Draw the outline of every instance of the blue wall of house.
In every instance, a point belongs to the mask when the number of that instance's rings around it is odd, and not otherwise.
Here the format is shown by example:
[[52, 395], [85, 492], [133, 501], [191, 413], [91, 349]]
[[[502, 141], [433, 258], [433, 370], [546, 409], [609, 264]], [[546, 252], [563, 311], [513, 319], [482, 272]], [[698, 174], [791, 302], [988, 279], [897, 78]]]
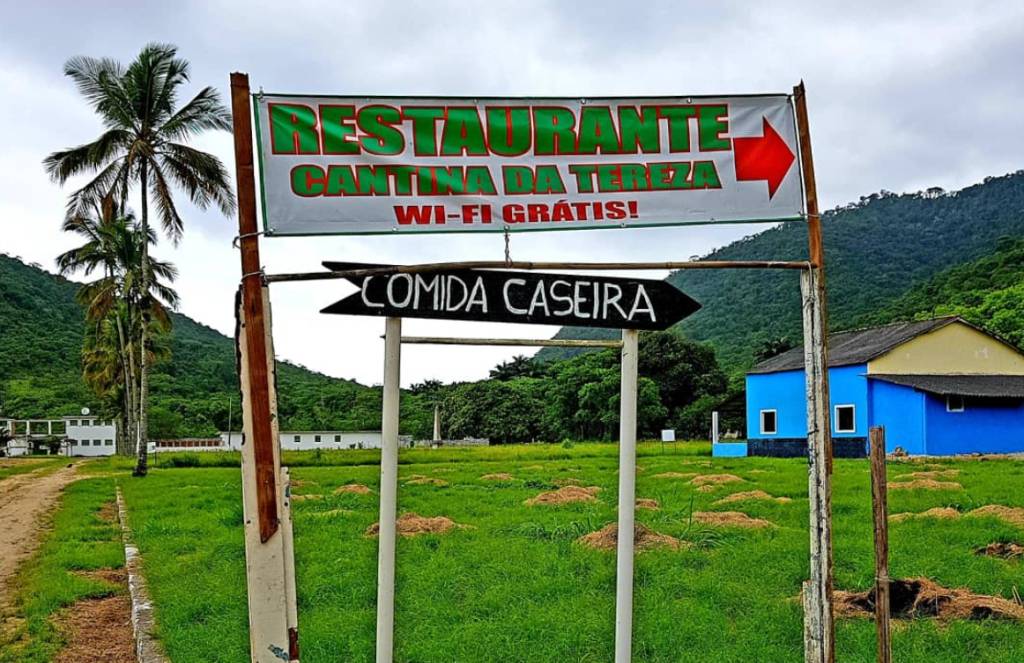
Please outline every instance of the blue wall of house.
[[947, 412], [945, 398], [928, 394], [925, 399], [926, 434], [927, 438], [926, 453], [933, 455], [945, 455], [961, 453], [1000, 453], [1024, 451], [1024, 403], [1020, 400], [966, 399], [963, 412]]
[[[807, 434], [805, 386], [805, 375], [803, 369], [766, 374], [751, 374], [746, 376], [747, 437], [753, 439], [772, 439], [805, 438]], [[865, 377], [866, 365], [835, 367], [829, 370], [830, 401], [833, 407], [832, 425], [834, 437], [866, 437], [868, 429], [868, 381]], [[835, 432], [834, 406], [852, 404], [855, 408], [855, 431], [841, 433]], [[774, 409], [777, 413], [777, 432], [773, 434], [762, 434], [760, 430], [760, 411], [764, 409]]]
[[896, 447], [900, 447], [910, 454], [926, 454], [925, 435], [925, 394], [912, 388], [876, 380], [869, 380], [870, 408], [869, 417], [872, 426], [886, 426], [886, 447], [888, 452], [894, 451]]

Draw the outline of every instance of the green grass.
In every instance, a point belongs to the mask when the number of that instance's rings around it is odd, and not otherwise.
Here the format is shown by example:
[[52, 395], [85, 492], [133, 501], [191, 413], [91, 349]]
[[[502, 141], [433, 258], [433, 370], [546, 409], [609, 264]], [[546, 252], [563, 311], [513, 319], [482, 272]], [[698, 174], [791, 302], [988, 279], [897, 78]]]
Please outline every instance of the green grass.
[[[495, 447], [483, 449], [403, 450], [400, 475], [421, 474], [445, 479], [451, 486], [400, 485], [398, 510], [446, 516], [473, 528], [398, 542], [396, 661], [552, 661], [609, 661], [613, 651], [615, 555], [586, 549], [573, 541], [615, 519], [617, 449], [612, 445], [585, 444], [569, 449], [558, 446]], [[657, 530], [694, 542], [693, 550], [644, 552], [636, 560], [634, 651], [635, 661], [802, 661], [802, 617], [797, 595], [807, 572], [806, 462], [793, 459], [714, 459], [710, 468], [690, 463], [710, 461], [707, 445], [641, 446], [637, 495], [661, 500], [661, 512], [637, 511], [638, 519]], [[237, 467], [156, 468], [147, 479], [121, 479], [156, 608], [160, 635], [175, 663], [237, 662], [248, 659], [240, 478]], [[325, 498], [294, 503], [301, 646], [304, 663], [373, 660], [376, 542], [362, 534], [377, 518], [377, 496], [333, 495], [336, 487], [354, 481], [377, 487], [376, 453], [286, 454], [299, 494], [323, 494]], [[893, 576], [927, 575], [941, 583], [1009, 597], [1024, 584], [1024, 564], [976, 556], [973, 549], [996, 540], [1022, 540], [1024, 533], [997, 520], [971, 517], [955, 521], [923, 520], [893, 524], [891, 564]], [[917, 619], [894, 628], [895, 660], [992, 661], [1024, 660], [1024, 625], [996, 621], [941, 623]], [[869, 475], [866, 461], [836, 460], [833, 504], [837, 586], [852, 589], [868, 589], [873, 577]], [[892, 491], [891, 513], [951, 505], [964, 511], [988, 503], [1024, 506], [1024, 461], [940, 462], [960, 469], [964, 491]], [[603, 488], [598, 504], [526, 508], [521, 502], [568, 476]], [[839, 661], [874, 661], [874, 627], [870, 620], [843, 620], [836, 627]], [[691, 524], [691, 511], [732, 509], [770, 520], [779, 526], [765, 531], [708, 528]], [[746, 482], [702, 494], [683, 480], [652, 477], [665, 471], [737, 474]], [[747, 502], [719, 508], [710, 504], [724, 494], [753, 488], [794, 499], [790, 504]], [[203, 465], [233, 464], [238, 457], [196, 454]], [[509, 471], [516, 480], [504, 482], [481, 481], [480, 474]], [[893, 463], [891, 477], [921, 468]], [[327, 467], [325, 456], [345, 463]], [[117, 469], [120, 461], [97, 461]]]
[[47, 473], [62, 467], [70, 462], [68, 458], [56, 456], [27, 456], [25, 457], [5, 458], [0, 466], [0, 480], [13, 476], [40, 470]]
[[59, 508], [53, 517], [52, 528], [38, 552], [20, 568], [13, 590], [19, 618], [10, 631], [0, 636], [0, 663], [41, 663], [50, 661], [64, 643], [52, 619], [60, 610], [82, 599], [104, 597], [123, 590], [104, 582], [76, 575], [75, 571], [122, 567], [125, 562], [117, 524], [101, 519], [99, 513], [104, 504], [114, 499], [114, 484], [112, 479], [90, 479], [76, 482], [66, 488]]

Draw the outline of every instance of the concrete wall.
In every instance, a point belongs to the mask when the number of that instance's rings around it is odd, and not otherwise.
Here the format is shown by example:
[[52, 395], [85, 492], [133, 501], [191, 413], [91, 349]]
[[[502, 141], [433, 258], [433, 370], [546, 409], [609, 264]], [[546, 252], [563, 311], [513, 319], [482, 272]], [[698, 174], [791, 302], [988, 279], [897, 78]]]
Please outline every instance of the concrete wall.
[[896, 447], [900, 447], [910, 454], [926, 454], [925, 437], [925, 395], [909, 387], [869, 379], [870, 407], [870, 417], [871, 425], [880, 425], [886, 427], [886, 447], [888, 452], [894, 451]]
[[979, 374], [1024, 375], [1024, 355], [1010, 346], [961, 322], [954, 322], [904, 343], [868, 363], [868, 373], [881, 374]]
[[[382, 436], [380, 431], [363, 431], [351, 432], [329, 431], [283, 431], [278, 434], [282, 450], [346, 449], [375, 449], [381, 447]], [[220, 436], [224, 442], [224, 449], [240, 450], [242, 441], [242, 435], [239, 431], [230, 433], [230, 446], [228, 443], [229, 433], [223, 431]], [[401, 446], [408, 446], [408, 440]]]
[[[766, 374], [751, 374], [746, 377], [747, 409], [747, 439], [783, 439], [806, 438], [807, 432], [805, 378], [803, 369]], [[868, 429], [867, 380], [864, 376], [867, 368], [863, 365], [830, 368], [829, 374], [833, 437], [866, 437]], [[855, 409], [855, 429], [849, 432], [835, 433], [836, 422], [834, 414], [836, 405], [853, 405]], [[775, 409], [777, 414], [777, 432], [773, 435], [760, 433], [760, 413], [761, 409]]]
[[995, 453], [1024, 452], [1024, 402], [1019, 399], [965, 399], [963, 412], [947, 412], [945, 398], [928, 394], [924, 397], [926, 429], [926, 453], [930, 455], [945, 455], [971, 453]]

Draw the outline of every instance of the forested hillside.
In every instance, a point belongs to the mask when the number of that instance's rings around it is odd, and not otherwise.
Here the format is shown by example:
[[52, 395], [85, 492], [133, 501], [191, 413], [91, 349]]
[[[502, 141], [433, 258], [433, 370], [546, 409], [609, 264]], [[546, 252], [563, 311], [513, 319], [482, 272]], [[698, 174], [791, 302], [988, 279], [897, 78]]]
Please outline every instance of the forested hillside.
[[[823, 215], [831, 329], [846, 329], [875, 314], [890, 302], [949, 267], [972, 261], [995, 250], [1000, 237], [1024, 237], [1024, 170], [1007, 176], [988, 178], [982, 183], [950, 194], [937, 189], [911, 194], [896, 195], [884, 191]], [[732, 270], [692, 270], [673, 273], [668, 279], [704, 305], [703, 309], [679, 325], [686, 337], [710, 342], [727, 369], [738, 370], [752, 365], [756, 347], [783, 336], [800, 340], [798, 276], [794, 273]], [[807, 255], [805, 224], [787, 223], [731, 244], [704, 257], [709, 260], [805, 259]], [[560, 337], [595, 337], [594, 330], [562, 329]], [[561, 356], [546, 349], [540, 358]]]
[[860, 326], [886, 323], [898, 320], [927, 318], [945, 315], [958, 315], [986, 329], [1019, 346], [1024, 348], [1024, 239], [1007, 238], [998, 241], [996, 252], [968, 263], [945, 270], [923, 284], [918, 285], [872, 314], [865, 316], [860, 322]]
[[[434, 404], [440, 404], [446, 436], [486, 436], [495, 442], [556, 441], [567, 439], [610, 439], [617, 434], [619, 374], [618, 356], [611, 351], [579, 357], [550, 366], [540, 366], [522, 357], [496, 367], [489, 379], [463, 384], [422, 383], [402, 393], [402, 432], [422, 438], [431, 434]], [[103, 415], [103, 404], [86, 388], [81, 376], [82, 314], [74, 295], [79, 285], [0, 254], [0, 394], [3, 413], [15, 417], [42, 417], [76, 413], [83, 404]], [[151, 382], [150, 437], [209, 435], [228, 427], [229, 407], [237, 429], [239, 409], [233, 340], [182, 315], [173, 315], [173, 332], [159, 343], [170, 347], [170, 358], [158, 363]], [[643, 334], [640, 347], [640, 430], [650, 436], [666, 424], [703, 436], [709, 409], [726, 394], [726, 379], [710, 349], [669, 334]], [[343, 430], [380, 429], [381, 390], [330, 377], [284, 362], [278, 362], [278, 405], [283, 430]]]
[[[81, 379], [82, 311], [75, 299], [77, 284], [0, 253], [0, 412], [12, 417], [43, 417], [77, 413], [80, 406], [88, 406], [100, 413], [102, 406]], [[152, 378], [151, 436], [209, 435], [227, 428], [231, 406], [234, 428], [239, 426], [239, 405], [233, 340], [185, 316], [174, 313], [170, 339], [171, 359], [158, 364]], [[285, 362], [278, 362], [279, 409], [284, 429], [375, 429], [380, 427], [380, 390], [319, 374]], [[403, 424], [410, 432], [429, 430], [429, 412], [410, 401]]]

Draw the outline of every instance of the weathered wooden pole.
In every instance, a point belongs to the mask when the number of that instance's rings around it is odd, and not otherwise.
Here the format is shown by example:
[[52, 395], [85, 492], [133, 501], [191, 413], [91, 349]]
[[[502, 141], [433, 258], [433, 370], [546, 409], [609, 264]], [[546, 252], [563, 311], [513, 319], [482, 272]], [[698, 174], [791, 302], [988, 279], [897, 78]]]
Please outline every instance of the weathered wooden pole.
[[805, 588], [805, 660], [809, 663], [835, 663], [833, 608], [833, 571], [831, 513], [832, 446], [830, 420], [827, 335], [827, 314], [824, 265], [825, 261], [821, 222], [817, 197], [804, 86], [802, 82], [793, 89], [807, 215], [810, 268], [801, 274], [801, 282], [807, 405], [810, 521], [810, 579]]
[[293, 562], [291, 558], [290, 528], [282, 532], [280, 515], [286, 507], [281, 483], [274, 376], [275, 371], [271, 332], [269, 294], [263, 281], [259, 253], [249, 82], [246, 74], [232, 73], [231, 86], [242, 274], [236, 311], [243, 436], [242, 451], [242, 485], [251, 660], [255, 663], [275, 663], [298, 660], [298, 634], [295, 607]]
[[376, 663], [390, 663], [393, 659], [395, 573], [399, 428], [401, 325], [401, 318], [386, 318], [382, 417], [382, 447], [380, 471], [377, 595], [376, 652]]
[[615, 663], [630, 663], [633, 611], [634, 542], [635, 504], [636, 446], [636, 419], [638, 375], [638, 332], [634, 330], [622, 330], [621, 371], [618, 504], [617, 523], [616, 617]]
[[872, 486], [872, 509], [874, 529], [875, 563], [875, 613], [877, 640], [877, 663], [892, 663], [892, 653], [890, 619], [890, 581], [888, 563], [889, 552], [888, 531], [887, 482], [885, 427], [871, 427], [870, 433], [871, 482]]

